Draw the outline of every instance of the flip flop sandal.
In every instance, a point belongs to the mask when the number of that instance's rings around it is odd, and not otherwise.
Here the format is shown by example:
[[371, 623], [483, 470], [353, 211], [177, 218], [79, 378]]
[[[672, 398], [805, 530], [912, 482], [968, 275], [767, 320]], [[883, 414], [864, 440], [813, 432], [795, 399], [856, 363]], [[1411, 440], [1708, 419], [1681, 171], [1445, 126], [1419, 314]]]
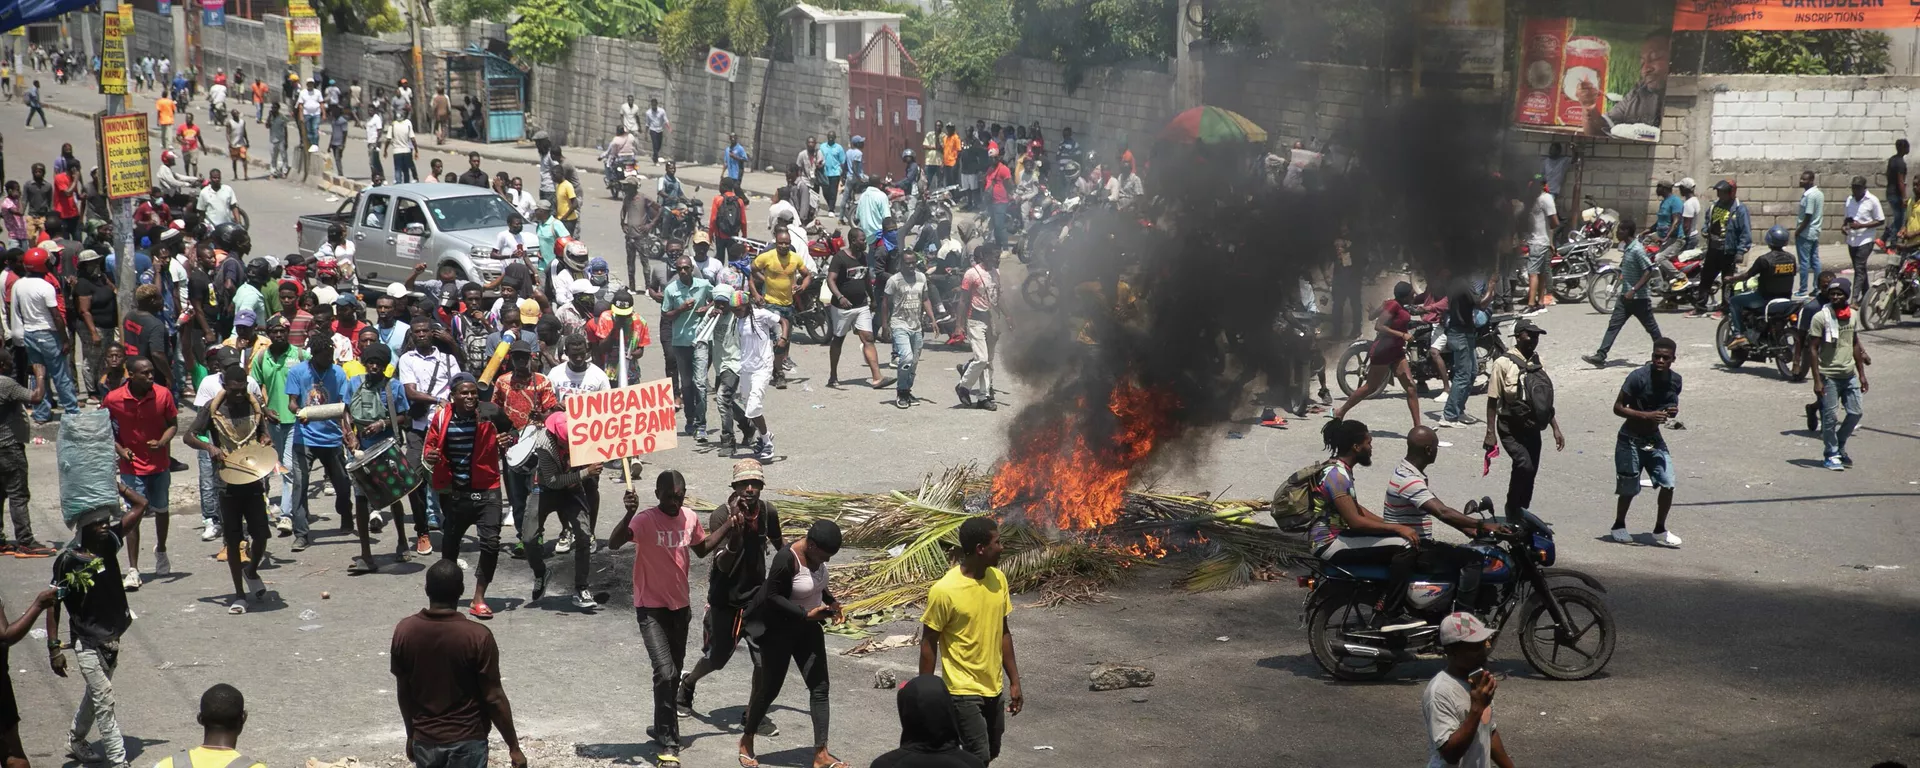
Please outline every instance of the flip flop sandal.
[[737, 754], [739, 765], [742, 768], [759, 768], [760, 763], [756, 758], [743, 754]]
[[816, 768], [852, 768], [850, 765], [839, 759], [829, 755], [832, 762], [824, 766], [816, 766]]
[[484, 604], [470, 605], [469, 613], [473, 618], [485, 620], [490, 619], [494, 617], [494, 613], [489, 606]]

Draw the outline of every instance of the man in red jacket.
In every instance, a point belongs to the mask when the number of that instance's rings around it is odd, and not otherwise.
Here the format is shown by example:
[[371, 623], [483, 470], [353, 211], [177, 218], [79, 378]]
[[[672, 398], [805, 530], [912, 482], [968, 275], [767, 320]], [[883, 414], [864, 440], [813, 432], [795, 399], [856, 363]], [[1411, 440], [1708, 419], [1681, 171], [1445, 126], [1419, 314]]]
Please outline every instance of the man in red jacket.
[[462, 538], [470, 527], [478, 527], [481, 553], [469, 610], [474, 619], [490, 619], [493, 614], [484, 597], [497, 565], [502, 521], [501, 456], [514, 439], [512, 426], [504, 411], [493, 403], [480, 401], [477, 378], [464, 371], [450, 380], [450, 405], [434, 410], [426, 430], [422, 458], [431, 475], [431, 486], [439, 495], [443, 519], [441, 548], [442, 558], [457, 561]]

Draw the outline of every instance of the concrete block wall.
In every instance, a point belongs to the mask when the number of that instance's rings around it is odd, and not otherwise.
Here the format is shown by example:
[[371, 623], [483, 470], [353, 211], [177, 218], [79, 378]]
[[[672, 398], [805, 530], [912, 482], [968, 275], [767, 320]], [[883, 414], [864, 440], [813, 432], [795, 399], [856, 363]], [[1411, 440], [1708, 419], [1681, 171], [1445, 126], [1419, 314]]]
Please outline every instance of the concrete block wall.
[[1379, 100], [1385, 81], [1379, 73], [1355, 67], [1323, 64], [1302, 64], [1270, 59], [1233, 66], [1225, 88], [1209, 83], [1208, 100], [1234, 110], [1266, 129], [1277, 146], [1289, 146], [1296, 141], [1309, 142], [1316, 140], [1351, 146], [1359, 144], [1360, 124], [1368, 104]]
[[1713, 93], [1713, 161], [1749, 161], [1815, 159], [1871, 160], [1884, 158], [1895, 139], [1906, 136], [1914, 124], [1913, 100], [1920, 94], [1905, 88], [1873, 89], [1867, 88], [1807, 87], [1794, 89], [1730, 90]]
[[[766, 102], [755, 107], [760, 125], [759, 154], [754, 164], [757, 169], [772, 165], [782, 174], [799, 152], [808, 136], [823, 138], [829, 130], [839, 133], [843, 142], [848, 137], [849, 79], [843, 62], [808, 58], [793, 62], [772, 62], [767, 76], [771, 79]], [[761, 95], [757, 91], [752, 97], [757, 101]]]
[[1077, 89], [1068, 89], [1064, 70], [1053, 62], [1009, 57], [998, 64], [996, 80], [981, 94], [967, 94], [951, 83], [941, 83], [927, 95], [929, 103], [925, 118], [928, 129], [934, 120], [959, 121], [970, 126], [977, 119], [992, 123], [1024, 125], [1041, 124], [1050, 145], [1058, 145], [1063, 127], [1071, 127], [1082, 146], [1104, 157], [1116, 157], [1122, 145], [1143, 148], [1149, 145], [1172, 113], [1172, 76], [1164, 72], [1116, 67], [1090, 69]]
[[157, 59], [173, 55], [173, 19], [153, 12], [135, 8], [134, 13], [134, 33], [129, 42], [129, 53], [130, 63], [149, 56]]

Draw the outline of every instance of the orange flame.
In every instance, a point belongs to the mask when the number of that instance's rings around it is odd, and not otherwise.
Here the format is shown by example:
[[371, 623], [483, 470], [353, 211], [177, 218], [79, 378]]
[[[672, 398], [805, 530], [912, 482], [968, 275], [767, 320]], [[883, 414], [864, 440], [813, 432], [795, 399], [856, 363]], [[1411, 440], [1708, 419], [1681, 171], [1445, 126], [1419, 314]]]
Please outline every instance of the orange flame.
[[1101, 414], [1088, 412], [1084, 400], [1074, 412], [1028, 432], [1024, 441], [1013, 446], [1008, 460], [993, 480], [993, 503], [997, 508], [1025, 502], [1031, 519], [1047, 522], [1062, 530], [1088, 531], [1116, 523], [1135, 469], [1171, 431], [1175, 424], [1173, 413], [1179, 404], [1171, 394], [1122, 381], [1113, 388], [1106, 409], [1116, 421], [1110, 430], [1099, 430], [1111, 435], [1088, 444], [1089, 420]]

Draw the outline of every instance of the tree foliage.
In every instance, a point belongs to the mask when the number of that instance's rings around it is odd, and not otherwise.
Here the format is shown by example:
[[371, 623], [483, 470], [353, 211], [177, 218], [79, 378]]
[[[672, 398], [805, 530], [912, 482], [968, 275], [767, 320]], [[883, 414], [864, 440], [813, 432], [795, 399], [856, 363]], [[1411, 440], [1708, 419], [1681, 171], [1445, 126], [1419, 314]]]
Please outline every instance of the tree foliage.
[[1132, 62], [1162, 63], [1173, 55], [1177, 25], [1177, 10], [1181, 4], [1175, 0], [1017, 0], [1012, 6], [1012, 19], [1021, 32], [1016, 52], [1024, 56], [1052, 60], [1063, 66], [1069, 84], [1075, 86], [1088, 68]]
[[1020, 41], [1020, 32], [1014, 21], [1011, 0], [951, 0], [932, 18], [930, 34], [918, 51], [910, 50], [919, 65], [923, 81], [930, 87], [942, 79], [951, 80], [964, 91], [976, 93], [984, 89], [993, 78], [997, 61], [1013, 51]]
[[1727, 43], [1728, 58], [1726, 68], [1729, 73], [1792, 75], [1861, 75], [1886, 73], [1890, 63], [1890, 38], [1882, 32], [1866, 30], [1824, 30], [1820, 31], [1744, 32], [1730, 34]]
[[326, 30], [352, 34], [369, 35], [398, 31], [405, 28], [405, 22], [388, 0], [317, 0], [313, 3], [316, 14]]
[[[541, 63], [556, 61], [579, 35], [590, 35], [622, 39], [638, 39], [653, 35], [666, 14], [666, 8], [655, 0], [581, 0], [565, 6], [545, 0], [439, 0], [432, 7], [447, 24], [462, 25], [474, 20], [512, 19], [509, 28], [510, 43], [516, 55]], [[524, 34], [530, 38], [523, 43], [518, 37]]]
[[515, 7], [520, 17], [508, 27], [510, 50], [514, 56], [531, 62], [550, 64], [562, 59], [578, 37], [589, 32], [579, 15], [578, 6], [570, 0], [523, 0]]

